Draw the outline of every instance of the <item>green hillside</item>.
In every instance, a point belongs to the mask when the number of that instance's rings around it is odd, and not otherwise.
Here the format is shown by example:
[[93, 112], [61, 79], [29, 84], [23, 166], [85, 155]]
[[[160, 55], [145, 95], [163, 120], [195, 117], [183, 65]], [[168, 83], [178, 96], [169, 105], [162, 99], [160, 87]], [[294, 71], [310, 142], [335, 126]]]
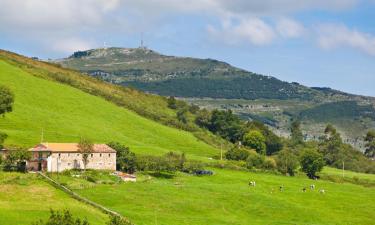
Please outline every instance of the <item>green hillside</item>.
[[0, 59], [0, 84], [8, 86], [15, 93], [15, 103], [13, 112], [0, 119], [0, 129], [9, 135], [6, 144], [21, 144], [30, 146], [40, 142], [42, 129], [44, 132], [44, 141], [51, 142], [77, 142], [81, 136], [86, 136], [96, 142], [118, 141], [130, 146], [133, 151], [141, 153], [143, 152], [159, 154], [171, 151], [181, 151], [197, 156], [203, 156], [208, 157], [216, 154], [216, 149], [198, 140], [190, 133], [165, 126], [140, 116], [133, 112], [109, 102], [100, 97], [94, 96], [72, 87], [46, 79], [36, 77], [28, 72]]
[[0, 172], [0, 225], [28, 225], [41, 219], [48, 219], [50, 209], [57, 210], [62, 210], [69, 209], [75, 216], [79, 216], [81, 220], [85, 218], [93, 225], [103, 225], [108, 220], [108, 216], [104, 214], [100, 211], [77, 200], [73, 199], [65, 193], [56, 189], [44, 181], [35, 174], [30, 174], [10, 173]]
[[[66, 183], [80, 194], [86, 197], [121, 213], [137, 224], [187, 224], [202, 225], [213, 224], [217, 225], [232, 224], [303, 224], [307, 225], [316, 224], [346, 224], [369, 225], [375, 220], [373, 199], [375, 198], [375, 189], [347, 183], [340, 184], [322, 180], [314, 181], [305, 177], [288, 177], [269, 174], [235, 171], [211, 168], [216, 173], [212, 176], [197, 177], [181, 173], [170, 179], [150, 177], [138, 173], [138, 181], [134, 183], [126, 183], [117, 185], [99, 184], [92, 184], [82, 179], [69, 176], [60, 177], [61, 182]], [[256, 180], [256, 187], [248, 187], [249, 180]], [[308, 187], [312, 184], [316, 184], [316, 189], [311, 191]], [[368, 179], [374, 180], [375, 176], [367, 174]], [[327, 192], [323, 194], [319, 193], [319, 189], [323, 189]], [[280, 185], [284, 185], [284, 191], [279, 191]], [[362, 174], [352, 173], [362, 179]], [[303, 192], [302, 187], [307, 187], [307, 191]]]

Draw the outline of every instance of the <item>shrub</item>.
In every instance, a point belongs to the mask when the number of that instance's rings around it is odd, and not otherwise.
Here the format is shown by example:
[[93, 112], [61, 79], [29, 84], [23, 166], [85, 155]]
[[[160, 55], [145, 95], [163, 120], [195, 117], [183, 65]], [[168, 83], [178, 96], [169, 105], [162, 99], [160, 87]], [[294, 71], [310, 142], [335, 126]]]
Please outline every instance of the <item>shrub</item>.
[[298, 167], [298, 159], [296, 155], [290, 150], [288, 149], [284, 149], [278, 153], [275, 159], [276, 163], [277, 170], [283, 174], [286, 175], [294, 176], [296, 168]]
[[253, 130], [244, 135], [243, 140], [244, 145], [256, 150], [258, 153], [264, 155], [266, 152], [266, 146], [265, 142], [266, 140], [262, 133], [256, 130]]
[[33, 225], [89, 225], [88, 221], [86, 219], [82, 220], [81, 220], [78, 218], [74, 218], [72, 214], [71, 214], [69, 210], [65, 210], [61, 212], [51, 210], [49, 219], [46, 221], [41, 220], [37, 222], [33, 223]]
[[259, 168], [263, 168], [264, 163], [265, 161], [265, 157], [254, 152], [253, 152], [251, 153], [250, 153], [246, 161], [246, 164], [248, 169]]
[[243, 160], [245, 161], [248, 157], [250, 153], [250, 151], [244, 148], [234, 147], [225, 153], [225, 158], [229, 160], [237, 160], [235, 161]]

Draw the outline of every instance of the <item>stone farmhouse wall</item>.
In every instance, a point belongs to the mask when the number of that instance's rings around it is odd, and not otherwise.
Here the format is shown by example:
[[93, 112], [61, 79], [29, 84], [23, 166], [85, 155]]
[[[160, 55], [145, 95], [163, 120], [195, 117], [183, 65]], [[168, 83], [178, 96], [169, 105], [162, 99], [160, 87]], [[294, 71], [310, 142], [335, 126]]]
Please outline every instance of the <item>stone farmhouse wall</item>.
[[[82, 158], [82, 154], [76, 152], [64, 153], [53, 153], [48, 157], [47, 162], [47, 172], [60, 172], [65, 170], [74, 169], [84, 169], [84, 164]], [[86, 169], [110, 170], [116, 171], [116, 153], [91, 153], [88, 157], [88, 163]]]

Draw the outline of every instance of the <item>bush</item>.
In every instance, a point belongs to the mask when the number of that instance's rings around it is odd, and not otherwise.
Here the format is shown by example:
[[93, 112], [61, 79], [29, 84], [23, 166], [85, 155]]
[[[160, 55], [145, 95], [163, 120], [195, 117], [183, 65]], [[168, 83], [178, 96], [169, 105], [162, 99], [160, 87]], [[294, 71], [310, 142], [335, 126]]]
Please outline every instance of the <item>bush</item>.
[[262, 133], [256, 130], [253, 130], [244, 135], [243, 140], [244, 145], [256, 150], [258, 153], [264, 155], [266, 152], [266, 146], [265, 142], [266, 140]]
[[252, 153], [250, 153], [246, 161], [246, 164], [248, 169], [259, 168], [263, 168], [265, 160], [265, 157], [254, 152]]
[[190, 173], [195, 173], [196, 171], [203, 170], [204, 166], [204, 164], [202, 162], [198, 161], [188, 161], [184, 164], [183, 171], [183, 172]]
[[65, 210], [61, 212], [51, 210], [49, 219], [46, 221], [41, 220], [37, 222], [33, 223], [33, 225], [89, 225], [88, 221], [85, 219], [81, 221], [79, 218], [74, 218], [72, 214], [71, 214], [69, 210]]
[[105, 224], [108, 225], [131, 225], [132, 223], [126, 219], [119, 216], [111, 216], [109, 221]]
[[247, 160], [248, 157], [250, 153], [250, 151], [244, 148], [234, 147], [225, 153], [225, 158], [229, 160], [234, 160], [238, 161], [243, 160], [243, 161]]
[[276, 161], [272, 158], [265, 158], [265, 160], [263, 164], [263, 168], [267, 170], [275, 170], [277, 166], [276, 165]]
[[276, 163], [277, 170], [283, 174], [286, 175], [294, 176], [296, 170], [298, 166], [298, 159], [296, 155], [290, 150], [288, 149], [284, 149], [278, 153], [275, 159]]

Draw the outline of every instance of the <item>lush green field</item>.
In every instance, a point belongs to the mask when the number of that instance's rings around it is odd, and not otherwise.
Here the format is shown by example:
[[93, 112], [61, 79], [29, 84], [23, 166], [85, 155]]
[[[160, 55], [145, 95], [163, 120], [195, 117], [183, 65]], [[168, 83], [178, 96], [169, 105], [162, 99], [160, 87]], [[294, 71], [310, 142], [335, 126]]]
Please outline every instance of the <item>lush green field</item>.
[[69, 209], [74, 215], [82, 219], [87, 218], [91, 225], [103, 225], [108, 219], [108, 217], [100, 211], [94, 208], [69, 197], [68, 195], [61, 191], [57, 190], [39, 178], [38, 179], [36, 174], [29, 174], [7, 173], [0, 172], [0, 225], [28, 225], [40, 219], [44, 219], [48, 218], [50, 209], [57, 210]]
[[353, 178], [358, 177], [356, 178], [363, 179], [373, 181], [375, 181], [375, 174], [370, 174], [354, 172], [346, 170], [343, 172], [342, 170], [330, 167], [324, 167], [323, 172], [322, 170], [321, 174], [338, 176], [339, 177], [343, 177], [343, 173], [344, 175], [344, 177]]
[[[216, 175], [200, 177], [183, 174], [179, 174], [171, 179], [150, 177], [146, 175], [138, 175], [138, 183], [106, 184], [96, 184], [76, 178], [60, 176], [60, 180], [82, 195], [123, 214], [137, 224], [260, 224], [345, 224], [366, 225], [373, 224], [375, 218], [374, 209], [375, 189], [346, 183], [341, 184], [324, 181], [313, 181], [303, 177], [287, 177], [268, 174], [260, 174], [219, 169], [212, 169]], [[247, 183], [251, 180], [256, 181], [256, 187], [249, 187]], [[309, 189], [310, 184], [315, 184], [316, 188], [313, 192]], [[284, 185], [284, 192], [279, 191], [279, 185]], [[319, 193], [318, 189], [323, 189], [327, 192], [323, 194]], [[302, 192], [302, 187], [307, 187], [307, 192]]]
[[96, 142], [118, 141], [130, 146], [132, 150], [139, 153], [158, 154], [170, 151], [181, 151], [196, 157], [209, 157], [218, 153], [214, 148], [200, 141], [190, 133], [164, 126], [140, 116], [130, 111], [115, 105], [99, 97], [90, 95], [72, 87], [32, 76], [26, 72], [3, 61], [0, 61], [0, 84], [9, 86], [15, 94], [14, 112], [7, 114], [4, 118], [0, 118], [0, 129], [9, 135], [6, 144], [22, 144], [30, 147], [40, 142], [42, 130], [44, 130], [44, 142], [77, 142], [81, 136], [86, 136]]

